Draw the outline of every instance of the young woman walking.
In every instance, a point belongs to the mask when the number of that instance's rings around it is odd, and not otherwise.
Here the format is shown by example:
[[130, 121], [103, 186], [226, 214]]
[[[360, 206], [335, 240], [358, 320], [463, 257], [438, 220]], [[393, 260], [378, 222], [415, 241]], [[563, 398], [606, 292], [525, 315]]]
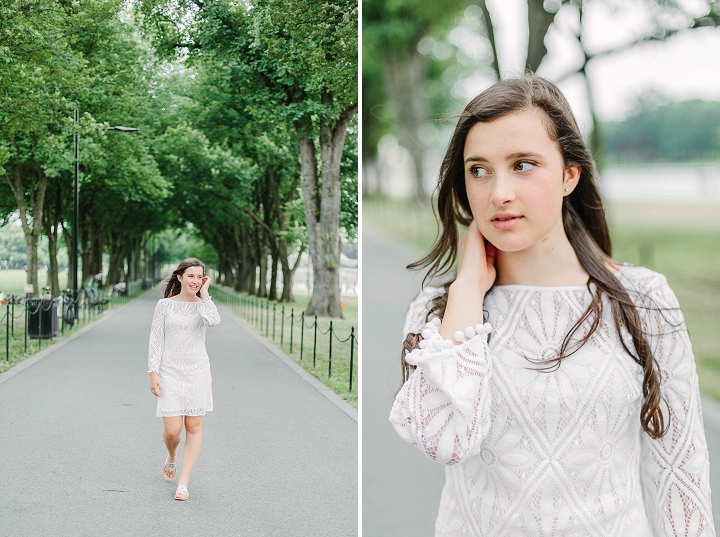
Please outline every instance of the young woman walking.
[[187, 500], [189, 496], [187, 485], [202, 444], [202, 416], [213, 409], [210, 366], [205, 346], [205, 330], [220, 323], [218, 311], [209, 294], [210, 278], [204, 275], [204, 264], [193, 257], [181, 262], [165, 287], [164, 298], [159, 301], [155, 309], [150, 336], [148, 365], [151, 392], [158, 398], [156, 416], [163, 417], [164, 426], [163, 437], [168, 453], [163, 468], [165, 479], [169, 481], [175, 477], [177, 452], [183, 425], [186, 433], [182, 470], [175, 496], [175, 500]]
[[[460, 117], [442, 165], [437, 203], [442, 230], [431, 252], [410, 268], [429, 267], [430, 278], [447, 272], [457, 258], [457, 272], [451, 284], [425, 288], [408, 309], [402, 362], [404, 382], [389, 417], [398, 434], [437, 462], [447, 465], [435, 536], [715, 536], [710, 498], [708, 452], [704, 434], [696, 369], [686, 326], [675, 296], [663, 276], [646, 267], [618, 263], [611, 258], [610, 239], [596, 182], [594, 164], [565, 97], [551, 82], [529, 75], [495, 84], [472, 100]], [[467, 226], [467, 233], [458, 241], [457, 225]]]

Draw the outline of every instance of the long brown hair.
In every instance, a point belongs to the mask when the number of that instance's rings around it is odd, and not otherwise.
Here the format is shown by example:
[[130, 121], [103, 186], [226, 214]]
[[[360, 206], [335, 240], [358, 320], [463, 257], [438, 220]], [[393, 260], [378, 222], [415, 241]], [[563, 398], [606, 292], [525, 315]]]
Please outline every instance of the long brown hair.
[[[188, 267], [202, 267], [204, 277], [205, 272], [205, 265], [199, 260], [195, 258], [187, 258], [180, 263], [170, 276], [164, 288], [164, 297], [166, 298], [178, 295], [181, 290], [181, 283], [178, 279], [178, 275], [182, 276]], [[195, 295], [200, 298], [200, 290]]]
[[[439, 235], [429, 253], [407, 267], [411, 269], [429, 268], [424, 281], [447, 273], [452, 267], [458, 255], [458, 225], [468, 226], [473, 220], [465, 186], [463, 154], [466, 137], [470, 128], [479, 122], [488, 122], [511, 113], [536, 108], [544, 112], [548, 134], [558, 145], [566, 168], [579, 165], [581, 172], [577, 187], [563, 199], [562, 214], [564, 230], [581, 264], [589, 275], [587, 286], [592, 296], [591, 304], [565, 337], [557, 356], [548, 362], [547, 371], [556, 369], [564, 359], [574, 353], [591, 338], [601, 321], [603, 293], [609, 298], [618, 338], [624, 349], [643, 369], [643, 401], [641, 409], [641, 425], [652, 438], [660, 438], [667, 431], [661, 408], [660, 371], [644, 333], [639, 313], [625, 288], [608, 267], [611, 254], [611, 243], [602, 203], [596, 181], [595, 164], [566, 99], [555, 85], [535, 75], [528, 74], [518, 78], [500, 81], [476, 96], [466, 107], [459, 119], [441, 167], [436, 216], [441, 224]], [[404, 342], [401, 363], [404, 383], [415, 368], [405, 362], [405, 354], [418, 346], [420, 334], [409, 334]], [[427, 317], [444, 315], [449, 284], [445, 284], [446, 293], [433, 300]], [[589, 319], [590, 325], [578, 343], [571, 344], [573, 337]], [[634, 349], [629, 348], [621, 331], [624, 326], [630, 332]]]

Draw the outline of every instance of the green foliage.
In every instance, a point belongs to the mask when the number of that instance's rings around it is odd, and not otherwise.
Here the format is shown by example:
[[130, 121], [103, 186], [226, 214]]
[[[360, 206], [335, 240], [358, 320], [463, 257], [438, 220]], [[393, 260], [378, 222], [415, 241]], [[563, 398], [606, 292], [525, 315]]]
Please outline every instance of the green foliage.
[[[117, 278], [149, 245], [157, 262], [169, 262], [193, 254], [214, 264], [219, 255], [233, 273], [244, 263], [250, 275], [266, 245], [277, 256], [282, 242], [287, 256], [306, 246], [307, 237], [299, 187], [300, 167], [296, 121], [304, 121], [317, 137], [320, 121], [331, 121], [347, 103], [357, 102], [357, 5], [349, 1], [283, 4], [271, 0], [251, 6], [233, 1], [152, 0], [132, 2], [121, 0], [9, 0], [0, 7], [0, 223], [13, 219], [18, 209], [9, 178], [20, 175], [28, 222], [44, 220], [62, 244], [72, 224], [73, 133], [80, 135], [80, 248], [84, 263], [93, 274], [101, 269], [102, 254], [109, 254], [111, 278]], [[352, 238], [357, 230], [357, 164], [357, 135], [343, 154], [343, 224]], [[37, 201], [41, 194], [40, 176], [49, 177], [43, 214]], [[152, 238], [167, 229], [183, 230], [171, 238]], [[139, 132], [109, 131], [115, 125], [139, 128]], [[72, 119], [75, 108], [82, 112], [77, 126]]]
[[606, 157], [612, 161], [621, 163], [644, 162], [682, 162], [720, 159], [720, 102], [711, 102], [695, 100], [666, 104], [657, 107], [646, 99], [640, 101], [640, 112], [622, 121], [603, 124], [600, 131], [604, 133], [603, 146]]
[[26, 246], [22, 229], [21, 227], [14, 225], [0, 226], [0, 263], [7, 262], [23, 265], [26, 261]]
[[414, 67], [424, 73], [419, 85], [413, 88], [413, 98], [423, 100], [436, 95], [440, 98], [440, 113], [447, 109], [448, 94], [437, 95], [437, 82], [445, 71], [429, 55], [418, 56], [417, 46], [423, 37], [435, 36], [440, 41], [452, 27], [460, 13], [469, 3], [464, 0], [444, 0], [432, 2], [424, 2], [420, 0], [363, 0], [363, 53], [362, 72], [363, 94], [363, 152], [365, 160], [376, 156], [378, 142], [383, 135], [390, 133], [398, 134], [398, 130], [402, 129], [398, 115], [407, 112], [399, 109], [398, 96], [392, 95], [387, 79], [393, 79], [400, 82], [411, 63], [419, 64]]

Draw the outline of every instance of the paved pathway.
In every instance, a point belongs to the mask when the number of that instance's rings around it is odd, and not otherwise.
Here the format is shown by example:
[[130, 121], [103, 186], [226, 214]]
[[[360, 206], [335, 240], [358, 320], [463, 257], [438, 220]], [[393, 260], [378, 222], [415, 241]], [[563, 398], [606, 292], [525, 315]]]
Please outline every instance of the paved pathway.
[[172, 499], [177, 481], [168, 484], [160, 473], [165, 454], [161, 438], [162, 421], [155, 417], [155, 399], [150, 392], [146, 361], [149, 328], [158, 293], [155, 289], [118, 310], [80, 336], [20, 372], [0, 381], [0, 536], [134, 536], [199, 535], [256, 537], [315, 536], [339, 537], [357, 534], [357, 423], [286, 365], [221, 308], [222, 324], [207, 330], [207, 346], [212, 366], [215, 409], [205, 417], [203, 446], [189, 485], [191, 499], [184, 503]]
[[[363, 535], [369, 537], [431, 537], [434, 533], [434, 524], [444, 479], [443, 467], [428, 460], [417, 450], [399, 438], [389, 423], [388, 416], [394, 396], [400, 384], [399, 354], [402, 341], [402, 326], [408, 304], [421, 288], [422, 276], [405, 270], [406, 265], [420, 257], [418, 252], [381, 238], [378, 232], [366, 225], [363, 231], [362, 257], [363, 267], [363, 347], [362, 392], [363, 512]], [[715, 525], [720, 530], [720, 405], [711, 401], [704, 401], [705, 424], [711, 457], [711, 485], [713, 492]]]

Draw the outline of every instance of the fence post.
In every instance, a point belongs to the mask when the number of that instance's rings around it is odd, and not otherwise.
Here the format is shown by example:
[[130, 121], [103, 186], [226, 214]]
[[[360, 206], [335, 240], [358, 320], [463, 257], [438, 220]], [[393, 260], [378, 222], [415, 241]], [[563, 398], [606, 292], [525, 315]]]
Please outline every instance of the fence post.
[[293, 343], [294, 325], [294, 308], [291, 308], [291, 324], [290, 345], [290, 354], [292, 354]]
[[9, 320], [10, 312], [10, 303], [7, 304], [6, 319], [6, 364], [9, 364], [9, 343], [10, 339], [9, 332], [9, 324], [10, 318]]
[[316, 362], [316, 357], [317, 335], [317, 315], [315, 315], [314, 318], [314, 333], [313, 354], [313, 368], [315, 368]]
[[350, 350], [350, 361], [349, 384], [349, 392], [352, 392], [353, 367], [353, 357], [355, 337], [354, 332], [354, 326], [352, 326], [351, 329], [350, 341], [351, 345]]
[[328, 378], [330, 378], [331, 374], [332, 352], [332, 342], [333, 334], [332, 319], [330, 322], [330, 327], [328, 332], [329, 336], [329, 356], [328, 361], [329, 359], [328, 370]]
[[269, 313], [270, 309], [269, 307], [270, 305], [269, 300], [266, 303], [266, 319], [265, 326], [266, 338], [269, 334]]
[[11, 310], [12, 314], [11, 325], [11, 335], [14, 340], [14, 307], [16, 300], [16, 296], [12, 294], [12, 298], [11, 303], [12, 303]]
[[276, 317], [276, 304], [273, 304], [273, 325], [272, 336], [273, 342], [275, 339]]
[[280, 340], [281, 348], [283, 343], [284, 329], [284, 306], [282, 306], [281, 313], [281, 329]]
[[25, 312], [25, 327], [24, 348], [24, 354], [27, 354], [27, 345], [28, 323], [28, 293], [26, 293]]
[[42, 335], [42, 311], [41, 300], [39, 296], [38, 298], [38, 305], [37, 312], [39, 316], [38, 319], [38, 324], [39, 328], [38, 329], [38, 349], [41, 349]]
[[304, 312], [305, 311], [301, 312], [301, 324], [302, 322], [301, 329], [301, 334], [300, 353], [300, 360], [302, 360], [303, 353], [304, 335], [305, 322], [304, 321]]

